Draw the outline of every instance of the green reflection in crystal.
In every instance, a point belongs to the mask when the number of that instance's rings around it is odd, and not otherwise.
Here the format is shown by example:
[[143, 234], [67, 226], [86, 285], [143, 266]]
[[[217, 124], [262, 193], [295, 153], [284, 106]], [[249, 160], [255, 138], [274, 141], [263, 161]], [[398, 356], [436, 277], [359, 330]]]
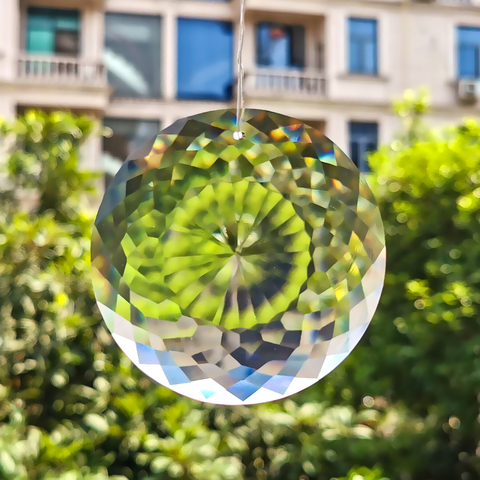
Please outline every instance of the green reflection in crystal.
[[374, 198], [353, 163], [325, 136], [295, 119], [267, 112], [246, 110], [245, 139], [235, 141], [236, 118], [233, 111], [210, 112], [181, 120], [161, 132], [153, 145], [147, 145], [126, 162], [106, 192], [95, 225], [92, 243], [95, 294], [106, 322], [119, 344], [137, 365], [162, 384], [194, 398], [221, 403], [259, 403], [291, 394], [324, 376], [352, 350], [364, 332], [377, 305], [383, 283], [385, 256], [383, 226]]
[[[310, 238], [305, 229], [305, 224], [296, 213], [292, 205], [280, 193], [267, 189], [258, 182], [239, 179], [233, 183], [222, 181], [208, 184], [194, 196], [187, 195], [166, 218], [164, 230], [156, 237], [147, 236], [130, 251], [126, 261], [124, 280], [131, 291], [142, 292], [146, 299], [157, 304], [170, 300], [179, 306], [178, 315], [186, 315], [229, 328], [249, 328], [261, 323], [267, 323], [286, 310], [299, 295], [301, 287], [308, 279], [307, 269], [311, 261], [309, 250]], [[143, 226], [156, 223], [148, 214], [141, 219]], [[126, 232], [137, 231], [138, 226], [132, 223]]]

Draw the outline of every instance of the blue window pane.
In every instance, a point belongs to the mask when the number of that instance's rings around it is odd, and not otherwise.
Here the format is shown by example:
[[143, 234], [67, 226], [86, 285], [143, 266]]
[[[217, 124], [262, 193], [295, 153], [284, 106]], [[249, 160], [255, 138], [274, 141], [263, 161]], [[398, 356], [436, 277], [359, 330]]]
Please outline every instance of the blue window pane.
[[461, 78], [480, 78], [480, 28], [468, 27], [458, 27], [458, 76]]
[[118, 171], [126, 159], [146, 142], [153, 139], [160, 132], [160, 125], [158, 121], [130, 119], [108, 118], [104, 118], [104, 126], [110, 128], [114, 134], [111, 137], [103, 139], [103, 157], [102, 161], [105, 174], [105, 182], [107, 186]]
[[106, 36], [104, 58], [107, 69], [109, 82], [114, 90], [114, 96], [125, 98], [160, 98], [160, 17], [138, 15], [107, 13], [105, 19], [105, 32]]
[[350, 148], [350, 154], [352, 160], [363, 173], [369, 171], [368, 161], [367, 158], [369, 153], [377, 150], [378, 146], [378, 123], [356, 122], [350, 122], [349, 126]]
[[373, 19], [367, 19], [349, 18], [349, 69], [350, 73], [376, 75], [378, 72], [378, 46], [377, 21]]
[[62, 54], [75, 56], [79, 54], [80, 48], [80, 13], [76, 10], [63, 10], [51, 8], [44, 8], [30, 7], [27, 12], [27, 35], [26, 44], [27, 52], [31, 53], [52, 55], [57, 54]]
[[178, 19], [178, 98], [183, 99], [200, 99], [227, 100], [232, 98], [233, 72], [233, 29], [231, 23], [219, 21], [192, 19]]
[[257, 28], [257, 65], [264, 67], [268, 67], [281, 69], [300, 68], [304, 68], [305, 58], [305, 34], [304, 27], [298, 26], [279, 25], [267, 23], [260, 23]]
[[291, 66], [290, 51], [291, 53], [292, 36], [290, 31], [286, 28], [276, 27], [266, 24], [261, 24], [258, 28], [258, 55], [259, 65], [280, 68], [287, 68]]
[[351, 43], [350, 48], [350, 72], [361, 72], [362, 70], [362, 46], [358, 43]]

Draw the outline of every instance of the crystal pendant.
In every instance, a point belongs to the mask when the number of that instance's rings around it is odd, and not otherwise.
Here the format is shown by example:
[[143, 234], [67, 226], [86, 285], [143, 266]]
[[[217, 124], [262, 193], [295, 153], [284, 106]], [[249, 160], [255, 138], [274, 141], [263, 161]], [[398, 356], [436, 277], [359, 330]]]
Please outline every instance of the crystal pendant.
[[374, 197], [352, 161], [323, 134], [297, 120], [274, 113], [249, 109], [245, 111], [244, 139], [235, 140], [236, 112], [222, 109], [179, 120], [128, 159], [107, 189], [96, 220], [91, 244], [95, 295], [104, 320], [120, 348], [145, 374], [176, 392], [198, 400], [233, 405], [260, 403], [284, 398], [317, 382], [347, 357], [365, 332], [377, 306], [383, 285], [386, 257], [383, 224]]

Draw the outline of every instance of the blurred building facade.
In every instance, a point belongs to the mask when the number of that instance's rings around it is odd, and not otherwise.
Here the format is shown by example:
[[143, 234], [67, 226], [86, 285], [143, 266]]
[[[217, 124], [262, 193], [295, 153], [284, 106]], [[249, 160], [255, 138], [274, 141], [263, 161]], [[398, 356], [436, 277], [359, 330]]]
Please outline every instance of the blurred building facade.
[[[0, 116], [12, 117], [28, 108], [63, 109], [92, 114], [113, 130], [113, 137], [90, 142], [85, 157], [85, 166], [113, 175], [130, 152], [165, 126], [182, 117], [203, 111], [234, 107], [235, 90], [235, 48], [241, 0], [0, 0]], [[246, 107], [266, 109], [296, 117], [322, 130], [346, 151], [364, 171], [366, 154], [381, 142], [390, 140], [400, 126], [391, 108], [392, 99], [402, 94], [405, 89], [428, 84], [432, 95], [431, 122], [439, 124], [479, 114], [477, 80], [480, 76], [480, 2], [475, 0], [247, 0], [244, 62], [246, 73]]]

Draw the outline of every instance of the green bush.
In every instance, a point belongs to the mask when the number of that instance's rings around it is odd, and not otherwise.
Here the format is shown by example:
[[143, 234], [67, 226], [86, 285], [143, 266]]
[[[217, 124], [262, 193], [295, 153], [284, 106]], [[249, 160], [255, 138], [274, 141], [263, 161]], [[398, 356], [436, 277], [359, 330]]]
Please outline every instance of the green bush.
[[[479, 446], [480, 439], [479, 408], [480, 336], [479, 331], [480, 275], [477, 270], [480, 243], [480, 126], [473, 121], [432, 133], [420, 121], [427, 102], [411, 93], [396, 109], [405, 121], [406, 133], [371, 157], [375, 187], [386, 226], [388, 249], [388, 275], [378, 312], [362, 343], [342, 365], [317, 385], [286, 401], [253, 407], [230, 408], [198, 404], [156, 385], [138, 371], [114, 344], [97, 312], [90, 284], [89, 241], [92, 219], [85, 213], [84, 194], [92, 189], [94, 177], [78, 168], [79, 147], [97, 129], [90, 119], [69, 114], [30, 112], [13, 123], [0, 124], [1, 141], [10, 148], [6, 164], [9, 179], [0, 199], [0, 480], [146, 479], [246, 480], [474, 480], [480, 477]], [[38, 200], [38, 207], [27, 213], [19, 199], [31, 191]]]

